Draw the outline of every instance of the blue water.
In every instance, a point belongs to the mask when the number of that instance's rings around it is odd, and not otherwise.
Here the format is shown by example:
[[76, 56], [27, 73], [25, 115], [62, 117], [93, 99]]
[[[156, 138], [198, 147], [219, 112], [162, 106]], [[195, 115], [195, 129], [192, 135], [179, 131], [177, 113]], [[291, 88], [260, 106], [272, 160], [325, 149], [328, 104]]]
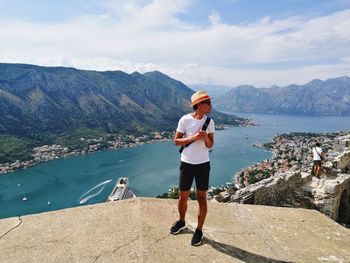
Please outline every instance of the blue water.
[[[0, 218], [41, 212], [95, 203], [104, 202], [111, 191], [117, 178], [122, 176], [129, 177], [130, 184], [137, 196], [143, 196], [152, 197], [167, 191], [169, 187], [177, 185], [178, 181], [178, 175], [179, 157], [178, 148], [170, 142], [149, 144], [133, 148], [102, 152], [81, 156], [51, 161], [29, 168], [0, 176]], [[239, 116], [253, 119], [260, 126], [248, 127], [231, 127], [226, 130], [215, 132], [215, 146], [211, 154], [211, 169], [210, 185], [218, 186], [232, 180], [233, 174], [240, 169], [254, 163], [271, 157], [271, 153], [251, 146], [256, 143], [269, 142], [275, 134], [290, 132], [332, 132], [340, 130], [350, 130], [350, 117], [302, 117], [283, 115], [238, 114]], [[22, 201], [23, 197], [27, 197], [27, 201]]]

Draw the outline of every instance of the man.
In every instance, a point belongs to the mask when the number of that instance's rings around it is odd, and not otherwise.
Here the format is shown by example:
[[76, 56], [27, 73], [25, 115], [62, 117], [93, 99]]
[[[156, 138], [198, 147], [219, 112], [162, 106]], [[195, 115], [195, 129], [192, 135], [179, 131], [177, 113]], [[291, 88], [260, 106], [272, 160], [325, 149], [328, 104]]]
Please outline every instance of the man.
[[214, 121], [210, 120], [206, 130], [201, 130], [207, 118], [206, 114], [210, 113], [212, 108], [211, 99], [206, 91], [199, 91], [191, 96], [191, 102], [194, 112], [183, 116], [179, 121], [174, 140], [175, 145], [180, 146], [186, 146], [181, 153], [181, 160], [179, 180], [179, 199], [178, 204], [179, 218], [170, 229], [171, 234], [177, 234], [182, 230], [186, 228], [185, 223], [185, 217], [187, 209], [187, 203], [193, 179], [195, 179], [197, 191], [197, 198], [199, 206], [197, 227], [190, 243], [196, 246], [200, 245], [203, 235], [202, 231], [207, 211], [207, 193], [209, 182], [210, 163], [209, 154], [209, 149], [213, 146], [215, 126]]
[[316, 143], [316, 147], [313, 148], [313, 163], [314, 161], [313, 170], [313, 174], [318, 178], [320, 178], [321, 166], [321, 159], [322, 161], [324, 157], [322, 149], [320, 143]]

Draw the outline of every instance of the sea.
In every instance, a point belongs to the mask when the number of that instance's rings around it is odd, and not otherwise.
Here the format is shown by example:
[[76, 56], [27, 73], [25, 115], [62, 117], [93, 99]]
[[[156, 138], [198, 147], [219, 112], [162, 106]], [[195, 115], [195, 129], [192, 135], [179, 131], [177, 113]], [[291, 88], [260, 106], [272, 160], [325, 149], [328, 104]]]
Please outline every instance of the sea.
[[[140, 197], [155, 197], [167, 191], [178, 184], [178, 178], [180, 158], [177, 147], [170, 141], [142, 145], [137, 147], [99, 152], [69, 158], [50, 161], [25, 169], [6, 174], [0, 175], [0, 218], [18, 216], [105, 202], [119, 177], [128, 177], [130, 186], [135, 194]], [[272, 153], [263, 149], [252, 146], [257, 143], [270, 142], [275, 134], [295, 132], [330, 132], [350, 130], [350, 116], [342, 117], [325, 117], [255, 114], [236, 114], [241, 117], [253, 119], [257, 126], [247, 127], [229, 127], [215, 132], [214, 147], [210, 154], [211, 164], [210, 186], [222, 186], [227, 182], [231, 182], [235, 173], [241, 169], [255, 163], [272, 157]]]

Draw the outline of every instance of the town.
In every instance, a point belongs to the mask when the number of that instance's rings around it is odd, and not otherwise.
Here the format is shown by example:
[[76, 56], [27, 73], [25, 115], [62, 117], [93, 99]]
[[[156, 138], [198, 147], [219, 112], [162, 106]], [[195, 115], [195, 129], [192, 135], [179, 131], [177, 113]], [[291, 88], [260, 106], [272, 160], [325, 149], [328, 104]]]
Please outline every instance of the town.
[[273, 152], [272, 158], [243, 169], [234, 175], [235, 180], [234, 181], [236, 187], [241, 188], [270, 177], [277, 173], [294, 172], [298, 171], [303, 172], [311, 172], [312, 166], [312, 148], [315, 146], [316, 142], [320, 142], [326, 157], [325, 161], [325, 165], [333, 166], [332, 161], [339, 153], [341, 142], [346, 140], [346, 138], [350, 139], [350, 132], [336, 132], [334, 133], [317, 134], [315, 133], [293, 133], [273, 136], [273, 143], [257, 144], [253, 146], [264, 148]]
[[126, 148], [138, 146], [147, 143], [151, 143], [171, 140], [174, 135], [170, 132], [162, 131], [164, 132], [153, 132], [148, 135], [144, 135], [137, 137], [133, 135], [129, 135], [119, 136], [114, 140], [109, 140], [103, 137], [97, 138], [80, 138], [79, 140], [86, 143], [88, 146], [82, 149], [71, 150], [67, 147], [60, 145], [52, 144], [54, 145], [45, 145], [33, 148], [33, 159], [25, 161], [18, 160], [12, 163], [8, 163], [0, 164], [0, 174], [5, 173], [12, 172], [18, 169], [24, 169], [39, 163], [61, 158], [66, 158], [74, 156], [83, 155], [97, 151], [118, 149], [121, 148]]

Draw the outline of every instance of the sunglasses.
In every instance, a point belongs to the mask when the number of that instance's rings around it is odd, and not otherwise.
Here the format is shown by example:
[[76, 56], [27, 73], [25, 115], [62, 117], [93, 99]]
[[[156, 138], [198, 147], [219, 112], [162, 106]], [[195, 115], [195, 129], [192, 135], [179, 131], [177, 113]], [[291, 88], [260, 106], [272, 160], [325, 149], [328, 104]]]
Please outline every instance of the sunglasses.
[[207, 100], [200, 103], [204, 104], [202, 103], [209, 105], [211, 105], [211, 101], [209, 100]]

